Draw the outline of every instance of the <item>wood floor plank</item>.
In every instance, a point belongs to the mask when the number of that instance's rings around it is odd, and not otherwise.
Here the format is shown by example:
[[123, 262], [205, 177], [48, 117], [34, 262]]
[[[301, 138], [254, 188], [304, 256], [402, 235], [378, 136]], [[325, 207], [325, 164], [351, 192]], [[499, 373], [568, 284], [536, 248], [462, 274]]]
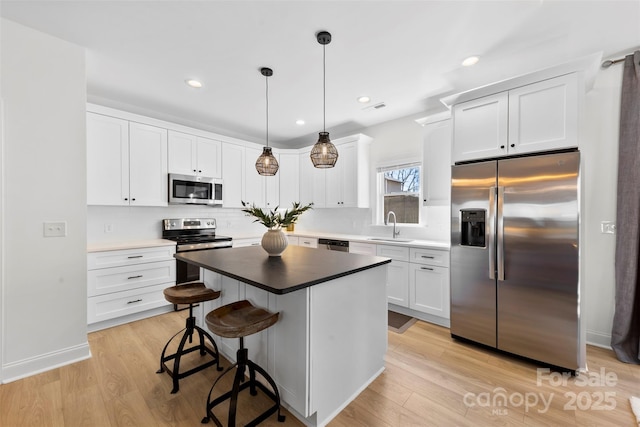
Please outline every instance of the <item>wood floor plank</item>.
[[[389, 332], [385, 371], [335, 418], [328, 425], [332, 427], [479, 426], [635, 426], [629, 402], [629, 396], [640, 396], [640, 366], [620, 363], [611, 350], [588, 346], [587, 357], [591, 376], [615, 375], [609, 384], [584, 384], [589, 377], [570, 377], [561, 384], [552, 383], [548, 376], [540, 382], [537, 364], [465, 342], [452, 339], [447, 328], [418, 321], [402, 334]], [[73, 427], [78, 426], [112, 427], [125, 425], [186, 427], [198, 425], [205, 414], [206, 395], [220, 372], [210, 368], [181, 380], [178, 394], [171, 394], [172, 380], [166, 373], [156, 374], [162, 349], [168, 339], [184, 327], [187, 314], [183, 310], [88, 334], [93, 358], [0, 386], [0, 426], [16, 427], [33, 426]], [[238, 421], [246, 423], [270, 402], [261, 395], [252, 398], [246, 391], [240, 401]], [[286, 423], [279, 423], [273, 415], [261, 425], [268, 427], [302, 426], [301, 422], [285, 411]], [[541, 403], [527, 408], [517, 400], [518, 396], [531, 398], [535, 395], [551, 401], [546, 409]], [[615, 407], [598, 408], [585, 399], [595, 399], [608, 392]], [[219, 382], [219, 392], [231, 388], [232, 374]], [[512, 399], [506, 407], [497, 404], [500, 392]], [[582, 394], [582, 407], [571, 407], [571, 397]], [[226, 408], [215, 410], [224, 424], [227, 419]], [[192, 353], [186, 363], [194, 363], [200, 356]], [[229, 367], [229, 362], [223, 359], [222, 366]]]

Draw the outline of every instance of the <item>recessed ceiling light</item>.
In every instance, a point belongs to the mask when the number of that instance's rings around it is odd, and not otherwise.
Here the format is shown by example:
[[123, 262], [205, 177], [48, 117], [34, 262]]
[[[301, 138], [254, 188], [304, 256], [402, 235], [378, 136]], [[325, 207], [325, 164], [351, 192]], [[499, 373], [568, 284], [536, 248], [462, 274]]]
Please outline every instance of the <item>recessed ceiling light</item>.
[[471, 56], [463, 60], [462, 65], [466, 67], [475, 65], [479, 60], [479, 57], [477, 56]]
[[371, 99], [367, 96], [362, 96], [357, 99], [359, 103], [369, 103]]
[[301, 119], [298, 120], [297, 119], [295, 123], [300, 126], [301, 126], [305, 124], [305, 121]]
[[189, 86], [195, 88], [200, 88], [202, 87], [202, 83], [200, 81], [193, 79], [188, 79], [184, 82]]

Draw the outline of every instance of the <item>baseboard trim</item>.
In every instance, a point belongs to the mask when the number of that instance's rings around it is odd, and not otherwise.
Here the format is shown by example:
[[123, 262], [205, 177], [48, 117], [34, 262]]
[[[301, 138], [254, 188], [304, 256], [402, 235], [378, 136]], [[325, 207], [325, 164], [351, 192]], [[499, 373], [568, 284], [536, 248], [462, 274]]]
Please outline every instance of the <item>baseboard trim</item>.
[[19, 361], [6, 364], [2, 366], [3, 378], [2, 383], [4, 384], [18, 380], [67, 365], [90, 358], [91, 354], [88, 342], [85, 343]]
[[448, 328], [450, 328], [450, 319], [445, 318], [424, 313], [411, 309], [393, 304], [388, 302], [388, 310], [403, 314], [412, 317], [414, 317], [420, 320], [431, 323]]
[[173, 311], [173, 304], [168, 304], [163, 306], [148, 310], [123, 316], [94, 323], [88, 325], [88, 332], [90, 333], [109, 328], [155, 316]]
[[600, 347], [602, 348], [611, 349], [611, 335], [593, 331], [587, 331], [587, 344], [594, 346]]

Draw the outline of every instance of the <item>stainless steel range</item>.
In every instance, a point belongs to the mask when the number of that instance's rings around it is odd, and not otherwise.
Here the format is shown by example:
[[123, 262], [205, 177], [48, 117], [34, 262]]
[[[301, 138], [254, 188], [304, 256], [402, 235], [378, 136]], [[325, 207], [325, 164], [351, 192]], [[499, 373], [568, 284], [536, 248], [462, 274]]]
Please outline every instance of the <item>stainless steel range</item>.
[[[163, 219], [163, 225], [162, 238], [177, 241], [176, 252], [182, 252], [226, 248], [232, 247], [232, 237], [220, 236], [216, 235], [216, 220], [212, 218], [194, 218], [186, 219], [183, 218], [179, 219]], [[179, 284], [199, 280], [199, 267], [188, 264], [182, 261], [176, 260], [176, 284]]]

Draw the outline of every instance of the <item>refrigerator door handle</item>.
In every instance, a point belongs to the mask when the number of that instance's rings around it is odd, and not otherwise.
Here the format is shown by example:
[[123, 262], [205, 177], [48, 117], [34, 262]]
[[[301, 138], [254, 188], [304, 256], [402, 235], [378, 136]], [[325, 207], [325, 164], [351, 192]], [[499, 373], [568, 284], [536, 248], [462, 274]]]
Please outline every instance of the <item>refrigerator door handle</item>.
[[489, 256], [489, 279], [495, 279], [496, 262], [495, 255], [496, 251], [495, 242], [495, 237], [494, 227], [496, 223], [495, 220], [496, 192], [496, 186], [489, 187], [489, 205], [487, 226], [485, 227], [485, 231], [488, 244]]
[[497, 262], [498, 281], [505, 281], [504, 256], [504, 220], [503, 216], [504, 198], [504, 186], [499, 186], [498, 189], [497, 212], [497, 246], [496, 250]]

